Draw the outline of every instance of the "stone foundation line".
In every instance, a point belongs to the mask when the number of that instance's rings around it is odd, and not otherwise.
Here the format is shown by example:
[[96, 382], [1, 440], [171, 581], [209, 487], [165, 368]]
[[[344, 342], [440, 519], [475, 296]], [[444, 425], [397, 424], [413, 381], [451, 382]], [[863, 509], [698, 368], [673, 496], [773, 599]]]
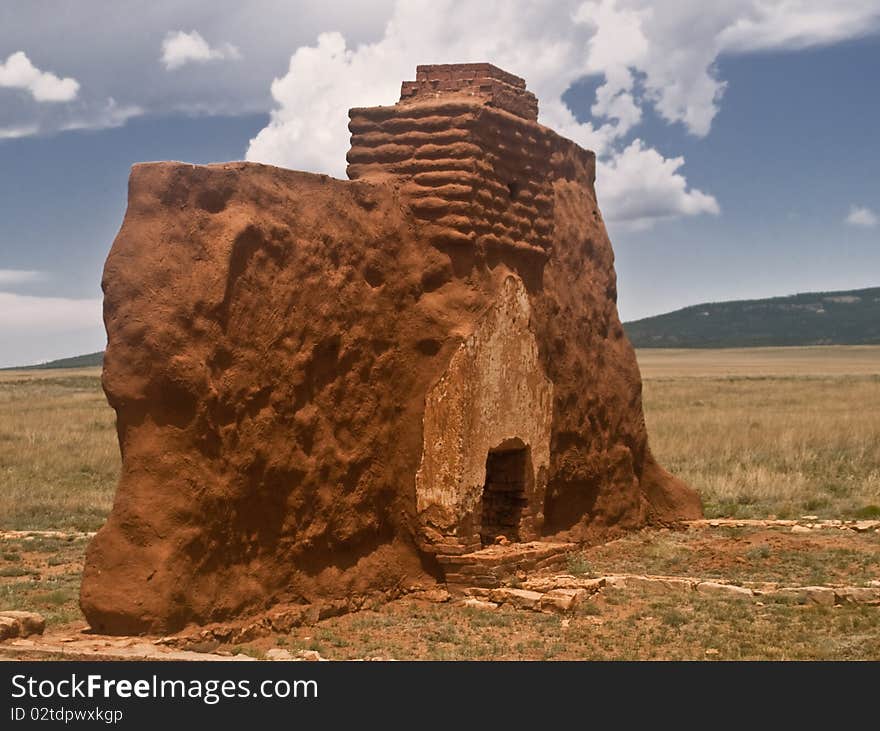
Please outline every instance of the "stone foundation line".
[[703, 519], [683, 521], [683, 525], [696, 528], [739, 527], [787, 527], [796, 533], [824, 529], [831, 529], [852, 530], [858, 532], [880, 532], [880, 520], [834, 519], [819, 519], [815, 516], [803, 516], [799, 519], [743, 519], [725, 518]]
[[0, 530], [0, 540], [30, 540], [40, 538], [53, 538], [65, 540], [88, 539], [94, 537], [95, 532], [64, 531], [58, 530]]
[[519, 588], [504, 587], [500, 588], [470, 587], [464, 590], [465, 597], [460, 603], [464, 606], [485, 609], [494, 609], [502, 605], [508, 605], [518, 609], [558, 612], [571, 612], [584, 600], [606, 588], [641, 590], [654, 593], [687, 592], [741, 599], [787, 598], [802, 604], [830, 606], [848, 604], [880, 605], [880, 580], [871, 581], [869, 586], [782, 586], [773, 582], [745, 582], [741, 585], [728, 582], [722, 579], [706, 579], [694, 577], [664, 576], [633, 574], [613, 574], [596, 578], [581, 578], [569, 575], [542, 577], [524, 581]]

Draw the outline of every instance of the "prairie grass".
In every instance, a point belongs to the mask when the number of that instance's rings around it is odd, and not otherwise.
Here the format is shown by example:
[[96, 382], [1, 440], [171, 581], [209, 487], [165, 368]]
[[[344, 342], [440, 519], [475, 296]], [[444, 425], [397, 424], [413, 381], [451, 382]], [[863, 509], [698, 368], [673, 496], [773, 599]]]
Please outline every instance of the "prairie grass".
[[[700, 491], [708, 516], [752, 517], [814, 515], [822, 517], [876, 517], [880, 512], [880, 346], [835, 347], [708, 350], [640, 350], [638, 354], [644, 380], [644, 405], [653, 451], [661, 463]], [[120, 465], [113, 415], [101, 391], [99, 368], [0, 372], [0, 529], [96, 529], [110, 510]]]
[[821, 517], [868, 517], [880, 504], [880, 375], [856, 376], [733, 377], [647, 378], [644, 382], [644, 403], [652, 450], [661, 464], [700, 491], [708, 517], [796, 517], [807, 513]]
[[663, 378], [738, 377], [780, 377], [870, 375], [880, 375], [880, 346], [826, 346], [780, 347], [706, 349], [637, 349], [638, 360], [643, 377], [653, 380]]
[[[652, 448], [659, 461], [700, 491], [708, 515], [743, 517], [816, 515], [822, 517], [877, 517], [880, 513], [880, 348], [831, 348], [712, 351], [639, 351], [644, 379], [644, 404]], [[397, 601], [378, 610], [334, 618], [270, 641], [293, 649], [315, 649], [333, 658], [380, 656], [404, 659], [877, 659], [880, 655], [880, 615], [876, 607], [845, 605], [834, 609], [774, 602], [766, 604], [693, 594], [656, 597], [631, 590], [609, 591], [587, 602], [565, 623], [553, 615], [503, 610], [491, 611]], [[109, 512], [120, 465], [112, 412], [101, 393], [99, 368], [61, 371], [0, 372], [0, 529], [96, 529]], [[877, 578], [879, 536], [816, 533], [799, 546], [760, 532], [732, 531], [715, 539], [731, 542], [725, 551], [692, 532], [636, 534], [574, 555], [567, 569], [583, 575], [619, 570], [803, 583], [860, 583]], [[77, 598], [85, 541], [37, 536], [0, 541], [0, 607], [39, 610], [53, 627], [80, 621]], [[261, 646], [242, 650], [261, 657]]]
[[107, 404], [100, 386], [100, 369], [78, 369], [61, 371], [9, 372], [0, 373], [0, 529], [42, 529], [61, 528], [93, 530], [100, 526], [109, 511], [120, 465], [119, 450], [116, 441], [114, 413]]

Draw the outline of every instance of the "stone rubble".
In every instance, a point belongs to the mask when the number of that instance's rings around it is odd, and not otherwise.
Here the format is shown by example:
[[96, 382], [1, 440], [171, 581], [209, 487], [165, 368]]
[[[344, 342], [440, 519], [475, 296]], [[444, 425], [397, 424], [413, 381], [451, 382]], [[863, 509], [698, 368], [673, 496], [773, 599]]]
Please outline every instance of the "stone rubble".
[[474, 597], [468, 597], [460, 602], [460, 606], [461, 606], [473, 609], [483, 610], [487, 611], [497, 609], [499, 604]]
[[[76, 660], [108, 661], [121, 660], [148, 661], [253, 661], [257, 658], [241, 653], [234, 654], [227, 651], [207, 651], [175, 649], [145, 638], [125, 638], [83, 635], [82, 637], [53, 637], [38, 641], [18, 638], [0, 645], [0, 657], [5, 659], [10, 657]], [[327, 661], [316, 650], [300, 650], [295, 653], [283, 648], [272, 648], [265, 652], [265, 659], [271, 661]]]
[[32, 635], [41, 635], [45, 629], [45, 620], [39, 613], [15, 610], [0, 610], [0, 641], [13, 638], [26, 638]]
[[570, 612], [574, 610], [588, 594], [587, 590], [582, 588], [561, 588], [552, 590], [541, 597], [539, 605], [542, 610], [560, 613]]
[[501, 588], [490, 591], [489, 597], [492, 601], [498, 604], [506, 604], [518, 609], [525, 609], [536, 610], [540, 608], [540, 603], [544, 595], [542, 593], [529, 590], [510, 588]]
[[18, 626], [14, 619], [0, 616], [0, 641], [17, 636], [18, 632]]
[[721, 595], [737, 598], [752, 597], [754, 593], [749, 589], [741, 586], [730, 584], [726, 584], [710, 581], [697, 582], [695, 589], [698, 593]]
[[832, 606], [836, 603], [837, 595], [834, 589], [830, 587], [809, 586], [805, 587], [786, 587], [778, 589], [774, 593], [778, 596], [788, 596], [793, 598], [800, 603], [806, 603], [815, 604], [823, 606]]
[[327, 659], [322, 657], [318, 651], [314, 650], [299, 650], [292, 659], [297, 659], [305, 661], [326, 661]]
[[157, 645], [145, 639], [135, 638], [135, 642], [116, 642], [116, 638], [85, 636], [84, 638], [64, 641], [48, 638], [39, 642], [29, 639], [16, 639], [0, 645], [0, 655], [5, 658], [14, 657], [30, 658], [42, 657], [69, 660], [112, 661], [116, 660], [153, 661], [251, 661], [255, 659], [242, 654], [196, 652], [188, 650], [177, 650]]
[[72, 542], [79, 539], [88, 539], [94, 537], [95, 532], [64, 531], [54, 530], [0, 530], [0, 540], [18, 540], [31, 541], [40, 538], [47, 538], [58, 539]]
[[453, 596], [462, 596], [468, 587], [477, 586], [488, 588], [500, 588], [508, 578], [519, 573], [545, 569], [557, 569], [564, 564], [575, 545], [570, 543], [558, 543], [535, 541], [505, 546], [499, 545], [489, 546], [481, 550], [461, 555], [438, 555], [437, 557], [444, 572], [447, 589]]

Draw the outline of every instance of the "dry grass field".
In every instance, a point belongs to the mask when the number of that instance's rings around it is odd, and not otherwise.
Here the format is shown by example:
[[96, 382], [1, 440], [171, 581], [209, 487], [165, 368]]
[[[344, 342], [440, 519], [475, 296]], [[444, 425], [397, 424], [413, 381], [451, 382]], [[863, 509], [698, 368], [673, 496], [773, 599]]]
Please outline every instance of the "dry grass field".
[[643, 378], [650, 380], [664, 379], [715, 378], [743, 377], [748, 378], [785, 378], [859, 376], [880, 376], [880, 346], [806, 346], [800, 347], [732, 348], [726, 349], [638, 349], [637, 354]]
[[[880, 346], [775, 348], [716, 350], [641, 350], [638, 354], [644, 378], [644, 403], [652, 447], [660, 462], [699, 490], [708, 516], [753, 517], [816, 515], [820, 517], [869, 517], [880, 515]], [[0, 529], [97, 529], [109, 510], [120, 464], [113, 415], [100, 389], [100, 369], [0, 372]]]
[[53, 371], [0, 371], [0, 528], [96, 530], [104, 520], [110, 508], [120, 465], [119, 450], [116, 441], [114, 413], [107, 404], [100, 386], [100, 368]]
[[830, 518], [877, 517], [880, 513], [880, 347], [853, 347], [732, 349], [719, 351], [641, 350], [638, 355], [644, 378], [644, 402], [652, 449], [662, 464], [700, 491], [708, 517], [796, 517], [807, 513]]
[[[644, 379], [644, 403], [653, 449], [660, 462], [699, 490], [708, 516], [862, 518], [880, 517], [880, 346], [707, 351], [646, 350], [638, 353]], [[608, 589], [569, 617], [503, 609], [489, 611], [403, 600], [370, 611], [324, 620], [314, 626], [224, 650], [261, 656], [271, 647], [316, 649], [329, 658], [378, 656], [416, 659], [880, 659], [880, 607], [867, 605], [809, 606], [777, 601], [759, 602], [696, 594], [656, 596], [631, 589]], [[95, 530], [111, 506], [119, 462], [112, 412], [103, 400], [98, 369], [0, 373], [0, 530]], [[824, 530], [802, 536], [780, 529], [724, 528], [711, 531], [644, 531], [584, 551], [571, 573], [649, 573], [745, 581], [861, 585], [880, 579], [880, 535]], [[83, 628], [76, 601], [86, 538], [8, 535], [0, 543], [0, 608], [24, 608], [44, 613], [51, 631], [69, 633]]]

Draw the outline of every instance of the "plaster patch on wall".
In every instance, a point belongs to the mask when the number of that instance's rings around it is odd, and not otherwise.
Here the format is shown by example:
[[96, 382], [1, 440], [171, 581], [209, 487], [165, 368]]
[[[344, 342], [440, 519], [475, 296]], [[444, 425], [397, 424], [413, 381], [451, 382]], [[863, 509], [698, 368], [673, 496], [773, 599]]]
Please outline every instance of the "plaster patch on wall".
[[445, 373], [427, 395], [423, 427], [423, 454], [415, 480], [417, 505], [422, 531], [423, 548], [436, 551], [471, 548], [479, 544], [480, 507], [488, 453], [513, 442], [529, 448], [531, 474], [526, 477], [528, 506], [524, 521], [526, 533], [537, 534], [543, 521], [543, 500], [549, 466], [553, 387], [540, 363], [536, 338], [530, 327], [531, 307], [526, 289], [518, 276], [510, 275], [503, 281], [499, 301], [487, 312], [452, 357]]

